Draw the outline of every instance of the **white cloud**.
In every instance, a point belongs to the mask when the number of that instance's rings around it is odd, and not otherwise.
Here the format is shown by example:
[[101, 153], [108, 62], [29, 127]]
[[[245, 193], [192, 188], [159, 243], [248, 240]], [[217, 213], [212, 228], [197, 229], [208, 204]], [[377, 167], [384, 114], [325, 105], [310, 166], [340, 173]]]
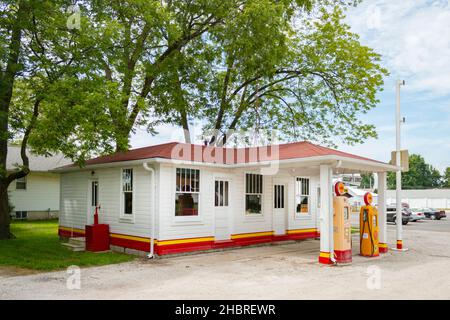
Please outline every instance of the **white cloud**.
[[450, 65], [449, 61], [450, 53], [450, 1], [410, 0], [371, 0], [363, 2], [359, 7], [348, 10], [347, 21], [355, 32], [361, 35], [362, 41], [383, 55], [384, 62], [394, 76], [407, 79], [408, 85], [404, 90], [415, 91], [427, 91], [432, 92], [436, 95], [446, 95], [450, 90]]

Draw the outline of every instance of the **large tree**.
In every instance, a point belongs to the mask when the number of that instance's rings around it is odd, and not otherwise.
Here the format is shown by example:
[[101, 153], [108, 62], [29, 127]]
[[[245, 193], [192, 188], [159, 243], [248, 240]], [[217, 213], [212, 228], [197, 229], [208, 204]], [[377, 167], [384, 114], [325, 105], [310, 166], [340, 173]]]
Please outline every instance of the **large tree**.
[[[438, 188], [442, 186], [441, 176], [438, 170], [433, 167], [432, 165], [428, 164], [422, 156], [417, 154], [411, 154], [409, 157], [409, 171], [402, 173], [402, 189], [423, 189]], [[393, 172], [388, 174], [388, 189], [396, 189], [396, 174]]]
[[[162, 75], [149, 100], [154, 110], [167, 121], [180, 126], [189, 132], [189, 120], [198, 120], [211, 131], [209, 144], [223, 144], [233, 130], [262, 129], [277, 129], [282, 139], [289, 140], [305, 139], [332, 144], [338, 137], [350, 144], [362, 141], [367, 138], [377, 136], [373, 126], [362, 123], [358, 116], [375, 107], [378, 102], [376, 95], [383, 85], [383, 77], [388, 72], [380, 66], [380, 56], [367, 47], [361, 45], [356, 34], [352, 33], [343, 21], [344, 16], [341, 3], [330, 6], [328, 2], [316, 2], [315, 12], [299, 10], [294, 16], [286, 18], [277, 15], [280, 4], [261, 1], [244, 7], [241, 15], [236, 17], [226, 28], [216, 28], [208, 39], [198, 38], [192, 45], [174, 53], [176, 60], [171, 69]], [[175, 88], [168, 92], [167, 87]]]
[[[97, 44], [91, 53], [90, 77], [102, 77], [104, 86], [108, 88], [103, 102], [109, 110], [110, 121], [114, 127], [113, 137], [116, 150], [120, 151], [128, 148], [130, 135], [136, 126], [147, 125], [150, 132], [159, 121], [155, 117], [155, 110], [150, 101], [151, 97], [161, 92], [171, 98], [186, 84], [167, 83], [166, 74], [174, 75], [179, 62], [180, 53], [187, 51], [193, 52], [197, 59], [205, 60], [203, 54], [210, 42], [215, 44], [226, 41], [224, 34], [229, 38], [232, 31], [236, 35], [252, 32], [256, 28], [250, 20], [247, 26], [248, 8], [252, 8], [253, 19], [260, 25], [264, 23], [266, 30], [276, 30], [279, 35], [285, 30], [283, 26], [292, 14], [301, 8], [311, 6], [313, 0], [216, 0], [169, 1], [153, 0], [92, 0], [78, 2], [86, 19], [83, 33]], [[241, 54], [259, 56], [259, 47], [251, 48], [247, 46]], [[182, 102], [172, 98], [176, 103], [170, 107], [185, 113]], [[268, 38], [261, 38], [262, 47], [269, 47]], [[258, 43], [256, 37], [263, 36], [259, 31], [251, 43]], [[221, 55], [221, 48], [213, 53], [213, 56]]]
[[[10, 222], [7, 189], [14, 180], [26, 176], [30, 171], [30, 164], [28, 156], [28, 148], [31, 143], [36, 151], [43, 154], [64, 148], [56, 145], [60, 134], [65, 134], [65, 138], [73, 138], [80, 137], [77, 150], [64, 150], [74, 158], [85, 150], [91, 147], [96, 143], [101, 144], [105, 139], [95, 139], [95, 130], [92, 126], [95, 116], [99, 114], [96, 104], [83, 103], [79, 106], [78, 101], [89, 102], [88, 96], [92, 95], [89, 88], [82, 88], [83, 82], [93, 82], [85, 76], [89, 65], [85, 63], [85, 57], [93, 43], [84, 42], [77, 29], [70, 30], [67, 26], [68, 15], [65, 13], [72, 1], [56, 0], [47, 1], [35, 0], [22, 0], [18, 1], [3, 1], [0, 6], [0, 152], [0, 240], [11, 237], [9, 227]], [[8, 151], [8, 142], [14, 139], [20, 139], [22, 163], [9, 173], [5, 168]], [[54, 127], [48, 126], [48, 117], [55, 121]], [[59, 107], [54, 101], [64, 101]], [[86, 146], [91, 137], [93, 142]], [[91, 97], [90, 102], [96, 102]], [[56, 113], [59, 118], [53, 118]]]

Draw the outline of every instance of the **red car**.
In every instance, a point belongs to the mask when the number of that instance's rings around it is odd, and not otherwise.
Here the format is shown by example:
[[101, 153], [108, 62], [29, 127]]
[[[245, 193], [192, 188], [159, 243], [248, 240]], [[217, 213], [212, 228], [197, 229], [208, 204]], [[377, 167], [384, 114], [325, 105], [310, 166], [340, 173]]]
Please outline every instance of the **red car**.
[[434, 208], [425, 208], [424, 207], [423, 212], [426, 218], [429, 218], [433, 220], [439, 220], [443, 218], [446, 218], [446, 212], [443, 210], [438, 210]]

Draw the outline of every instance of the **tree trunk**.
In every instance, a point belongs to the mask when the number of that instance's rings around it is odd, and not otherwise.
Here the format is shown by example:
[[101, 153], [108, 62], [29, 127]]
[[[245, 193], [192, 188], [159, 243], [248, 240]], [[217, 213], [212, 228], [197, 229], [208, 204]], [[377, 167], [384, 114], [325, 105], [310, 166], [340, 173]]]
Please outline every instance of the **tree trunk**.
[[[8, 197], [8, 186], [13, 180], [24, 176], [29, 172], [28, 165], [28, 160], [23, 149], [21, 150], [22, 158], [25, 156], [24, 164], [27, 168], [18, 172], [8, 175], [6, 167], [6, 161], [8, 149], [9, 123], [9, 109], [12, 97], [15, 78], [17, 74], [20, 70], [19, 59], [21, 48], [22, 30], [24, 22], [28, 19], [28, 14], [31, 7], [28, 1], [20, 1], [18, 9], [16, 14], [16, 18], [11, 25], [11, 37], [8, 46], [8, 52], [7, 65], [4, 71], [0, 72], [0, 239], [11, 239], [10, 226], [10, 217]], [[26, 148], [26, 140], [24, 145]]]
[[7, 184], [2, 181], [0, 183], [0, 240], [10, 239], [11, 238], [10, 227], [10, 217], [9, 208], [8, 195]]

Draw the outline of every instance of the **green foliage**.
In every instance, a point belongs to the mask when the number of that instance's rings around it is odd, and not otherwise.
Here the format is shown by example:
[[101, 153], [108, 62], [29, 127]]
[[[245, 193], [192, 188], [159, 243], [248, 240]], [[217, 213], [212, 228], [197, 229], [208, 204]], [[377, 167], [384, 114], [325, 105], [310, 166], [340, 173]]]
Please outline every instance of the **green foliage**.
[[[180, 125], [187, 130], [194, 119], [200, 121], [206, 129], [214, 129], [223, 135], [235, 129], [276, 129], [283, 140], [305, 139], [331, 145], [338, 138], [351, 145], [376, 136], [374, 126], [359, 121], [359, 116], [377, 105], [376, 93], [381, 89], [386, 71], [380, 65], [380, 56], [360, 43], [358, 38], [343, 22], [345, 7], [360, 1], [260, 0], [206, 0], [184, 1], [134, 0], [82, 0], [77, 2], [81, 9], [81, 30], [68, 30], [66, 26], [68, 15], [66, 11], [71, 1], [54, 1], [29, 1], [32, 8], [24, 26], [20, 75], [15, 83], [13, 101], [11, 106], [9, 139], [21, 138], [32, 124], [29, 143], [40, 155], [59, 150], [81, 164], [91, 156], [128, 148], [130, 134], [139, 126], [146, 125], [150, 134], [156, 134], [155, 127], [162, 123]], [[39, 113], [35, 122], [35, 105], [38, 101]]]
[[442, 178], [443, 178], [443, 187], [446, 188], [450, 188], [450, 167], [447, 167]]
[[[402, 189], [423, 189], [438, 188], [442, 186], [441, 176], [438, 170], [431, 165], [425, 162], [425, 159], [421, 156], [417, 154], [411, 154], [409, 157], [409, 171], [402, 173]], [[392, 173], [388, 173], [387, 181], [389, 189], [396, 189], [396, 176], [395, 172], [390, 172]]]
[[364, 173], [362, 174], [361, 175], [361, 183], [360, 187], [364, 189], [368, 189], [373, 188], [375, 184], [374, 181], [374, 174], [372, 173]]
[[[208, 39], [200, 38], [195, 40], [191, 46], [178, 53], [170, 71], [162, 76], [150, 98], [150, 102], [157, 114], [173, 124], [178, 124], [182, 110], [187, 112], [191, 120], [198, 119], [206, 129], [215, 130], [214, 135], [224, 135], [235, 129], [259, 129], [278, 130], [284, 140], [297, 140], [302, 139], [331, 144], [339, 137], [348, 144], [358, 143], [369, 137], [376, 137], [374, 126], [359, 122], [359, 116], [375, 107], [378, 102], [376, 95], [383, 85], [383, 77], [388, 73], [380, 65], [380, 56], [359, 43], [358, 36], [349, 31], [349, 27], [342, 22], [344, 16], [341, 6], [318, 6], [316, 14], [298, 10], [294, 20], [284, 19], [282, 3], [259, 1], [244, 7], [242, 14], [232, 19], [226, 28], [217, 28]], [[167, 90], [170, 84], [180, 90]]]
[[95, 266], [119, 263], [134, 260], [133, 256], [115, 253], [73, 252], [62, 246], [58, 236], [58, 221], [48, 220], [50, 221], [15, 221], [11, 226], [11, 230], [17, 238], [9, 241], [0, 241], [0, 266], [9, 266], [44, 271], [48, 271], [67, 268], [72, 265], [76, 265], [81, 267], [88, 266]]

